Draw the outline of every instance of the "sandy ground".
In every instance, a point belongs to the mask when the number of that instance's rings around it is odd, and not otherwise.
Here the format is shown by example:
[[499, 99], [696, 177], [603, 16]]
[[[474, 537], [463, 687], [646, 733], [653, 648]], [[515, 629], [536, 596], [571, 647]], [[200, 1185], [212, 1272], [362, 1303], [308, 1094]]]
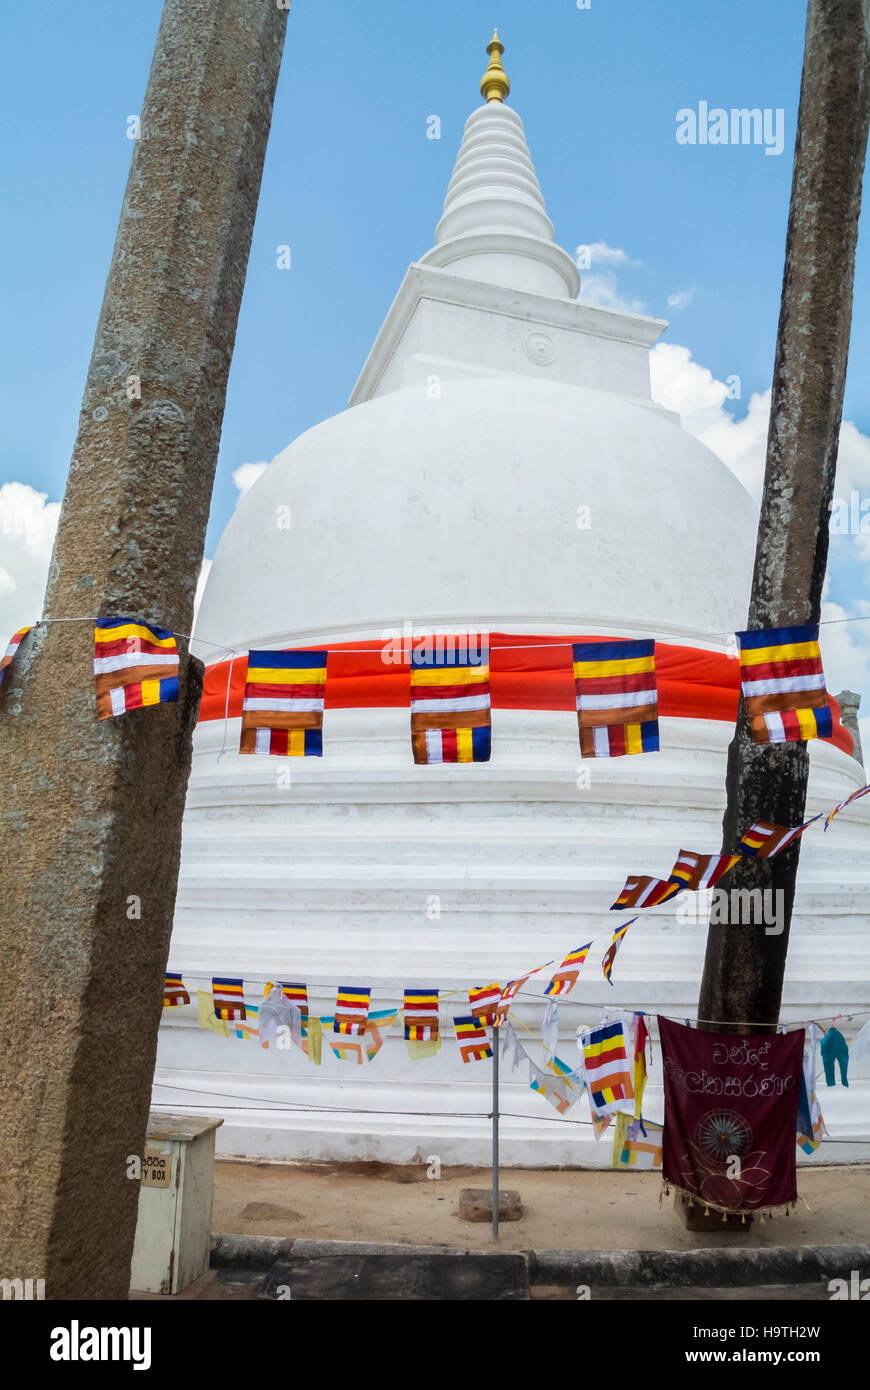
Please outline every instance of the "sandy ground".
[[[501, 1224], [498, 1248], [507, 1251], [537, 1249], [688, 1249], [715, 1246], [761, 1246], [814, 1244], [870, 1243], [870, 1166], [802, 1168], [798, 1173], [799, 1209], [791, 1215], [753, 1223], [745, 1230], [699, 1233], [688, 1232], [673, 1211], [673, 1197], [659, 1205], [660, 1174], [591, 1170], [504, 1170], [501, 1187], [519, 1191], [525, 1210], [521, 1221]], [[426, 1167], [380, 1164], [278, 1164], [217, 1160], [212, 1228], [217, 1233], [439, 1245], [478, 1250], [494, 1248], [489, 1226], [458, 1219], [459, 1189], [489, 1186], [489, 1171], [476, 1168], [443, 1168], [440, 1180], [426, 1179]]]

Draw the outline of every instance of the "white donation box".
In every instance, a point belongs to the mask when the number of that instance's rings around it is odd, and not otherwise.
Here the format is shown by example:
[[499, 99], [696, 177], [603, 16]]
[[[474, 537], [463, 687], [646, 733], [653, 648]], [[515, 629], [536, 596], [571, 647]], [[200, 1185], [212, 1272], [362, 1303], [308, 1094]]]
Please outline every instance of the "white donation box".
[[188, 1286], [208, 1269], [210, 1252], [215, 1140], [215, 1130], [224, 1122], [220, 1119], [171, 1113], [151, 1114], [149, 1120], [142, 1166], [138, 1216], [131, 1270], [131, 1288], [138, 1291], [174, 1294]]

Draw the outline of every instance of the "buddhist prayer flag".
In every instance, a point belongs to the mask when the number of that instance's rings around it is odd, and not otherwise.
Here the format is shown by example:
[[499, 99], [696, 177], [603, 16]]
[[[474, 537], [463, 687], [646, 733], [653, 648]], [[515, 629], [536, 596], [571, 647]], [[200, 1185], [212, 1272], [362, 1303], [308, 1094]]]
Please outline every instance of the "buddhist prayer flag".
[[680, 884], [648, 876], [630, 875], [616, 900], [611, 906], [611, 910], [621, 910], [625, 908], [648, 908], [666, 901], [680, 892]]
[[741, 670], [741, 688], [754, 742], [762, 744], [833, 737], [832, 711], [826, 689], [818, 640], [818, 623], [799, 626], [737, 632]]
[[10, 665], [16, 654], [19, 646], [25, 635], [31, 630], [30, 625], [15, 632], [9, 642], [2, 658], [0, 658], [0, 683], [2, 683], [4, 669]]
[[484, 1027], [472, 1014], [465, 1016], [455, 1016], [453, 1022], [460, 1054], [464, 1063], [492, 1058], [493, 1053]]
[[740, 855], [714, 854], [700, 854], [680, 849], [678, 858], [673, 867], [669, 876], [670, 881], [678, 884], [682, 890], [694, 891], [713, 887], [739, 860]]
[[530, 1088], [545, 1098], [561, 1114], [565, 1114], [582, 1095], [584, 1084], [581, 1072], [572, 1071], [563, 1064], [557, 1071], [556, 1075], [549, 1075], [529, 1059]]
[[870, 783], [852, 793], [849, 797], [839, 803], [827, 816], [824, 829], [826, 830], [837, 815], [845, 808], [858, 799], [862, 798], [870, 792]]
[[663, 1126], [644, 1119], [625, 1117], [625, 1136], [620, 1150], [616, 1156], [617, 1166], [638, 1169], [654, 1169], [661, 1168], [663, 1159]]
[[740, 840], [738, 847], [739, 853], [743, 856], [762, 858], [774, 857], [800, 836], [809, 826], [819, 819], [819, 814], [798, 827], [788, 828], [761, 821], [753, 824]]
[[[296, 1005], [300, 1011], [303, 1028], [307, 1025], [309, 1010], [307, 988], [306, 984], [301, 982], [288, 982], [278, 981], [278, 985], [284, 995], [290, 1003]], [[266, 996], [271, 986], [267, 985]]]
[[421, 988], [407, 987], [404, 992], [404, 1037], [406, 1041], [422, 1042], [435, 1041], [439, 1034], [439, 990], [435, 988]]
[[165, 1008], [176, 1007], [190, 1004], [190, 996], [183, 984], [182, 976], [166, 973], [165, 978], [163, 1002]]
[[638, 918], [634, 918], [625, 923], [614, 931], [611, 943], [602, 960], [602, 968], [606, 980], [612, 985], [611, 973], [616, 954], [628, 929]]
[[639, 1012], [634, 1015], [633, 1083], [635, 1103], [635, 1117], [640, 1118], [642, 1111], [642, 1102], [647, 1080], [646, 1051], [649, 1035], [643, 1014]]
[[469, 990], [469, 1001], [471, 1008], [471, 1015], [476, 1021], [487, 1026], [492, 1026], [495, 1020], [496, 1010], [502, 996], [502, 988], [500, 984], [495, 982], [488, 986], [478, 987]]
[[122, 714], [127, 711], [159, 703], [178, 702], [179, 657], [175, 637], [170, 630], [154, 627], [126, 618], [100, 619], [95, 626], [94, 667], [98, 716], [101, 720]]
[[244, 1016], [228, 1024], [228, 1037], [242, 1041], [259, 1041], [259, 1006], [255, 1004], [246, 1004]]
[[322, 729], [327, 671], [327, 651], [283, 651], [251, 650], [248, 655], [248, 670], [242, 709], [240, 753], [288, 756], [322, 756]]
[[655, 644], [653, 640], [573, 643], [573, 668], [582, 757], [611, 757], [654, 751], [659, 749], [658, 708], [655, 669]]
[[522, 976], [508, 982], [501, 994], [496, 1010], [496, 1022], [501, 1023], [507, 1016], [511, 1003], [527, 980], [539, 972], [544, 966], [539, 966]]
[[352, 987], [340, 986], [337, 997], [334, 1022], [334, 1029], [336, 1033], [352, 1035], [365, 1033], [370, 1004], [371, 987]]
[[600, 1119], [621, 1111], [631, 1112], [633, 1096], [632, 1080], [629, 1068], [627, 1037], [623, 1023], [617, 1022], [592, 1030], [583, 1036], [582, 1045], [584, 1076], [590, 1097], [590, 1108], [594, 1116]]
[[429, 644], [411, 652], [411, 733], [414, 762], [418, 764], [489, 761], [491, 752], [491, 709], [488, 649], [481, 648], [474, 655], [462, 646], [449, 650]]
[[244, 996], [243, 980], [224, 977], [213, 977], [213, 987], [214, 1009], [216, 1017], [224, 1021], [237, 1020], [243, 1020], [247, 1017]]
[[554, 997], [570, 991], [576, 983], [580, 971], [588, 955], [592, 941], [568, 953], [544, 990], [545, 995]]

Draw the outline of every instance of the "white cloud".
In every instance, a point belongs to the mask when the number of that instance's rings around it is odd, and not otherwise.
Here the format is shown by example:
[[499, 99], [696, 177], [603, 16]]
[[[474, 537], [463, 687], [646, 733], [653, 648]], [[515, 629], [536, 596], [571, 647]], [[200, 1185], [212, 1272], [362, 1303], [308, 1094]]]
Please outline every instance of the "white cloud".
[[694, 361], [688, 348], [674, 344], [659, 343], [650, 354], [652, 396], [656, 401], [681, 415], [683, 427], [718, 454], [756, 500], [760, 500], [763, 480], [770, 398], [770, 391], [752, 395], [745, 415], [737, 419], [724, 405], [730, 394], [729, 385], [715, 378], [709, 370]]
[[667, 304], [670, 309], [679, 311], [684, 309], [690, 305], [696, 293], [696, 288], [693, 287], [687, 290], [676, 291], [669, 295], [667, 299]]
[[267, 469], [270, 465], [264, 461], [254, 463], [244, 463], [232, 472], [232, 480], [240, 493], [236, 503], [241, 500]]
[[47, 502], [47, 495], [19, 482], [10, 482], [0, 486], [0, 630], [0, 650], [4, 649], [11, 635], [20, 628], [31, 624], [41, 616], [48, 568], [61, 504]]
[[587, 245], [591, 267], [606, 265], [615, 265], [627, 268], [640, 268], [643, 261], [631, 258], [623, 249], [609, 246], [606, 242], [596, 242]]
[[623, 295], [620, 290], [616, 274], [606, 267], [614, 266], [624, 269], [637, 269], [643, 263], [629, 256], [625, 250], [611, 246], [605, 242], [596, 242], [577, 247], [578, 259], [581, 269], [581, 288], [578, 300], [583, 303], [630, 312], [645, 312], [646, 306], [641, 300]]

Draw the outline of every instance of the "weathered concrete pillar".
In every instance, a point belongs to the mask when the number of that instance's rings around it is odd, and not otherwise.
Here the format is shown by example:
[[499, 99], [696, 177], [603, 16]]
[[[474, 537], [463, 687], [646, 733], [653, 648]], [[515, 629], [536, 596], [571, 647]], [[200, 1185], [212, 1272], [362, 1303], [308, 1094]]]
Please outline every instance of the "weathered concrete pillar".
[[276, 0], [166, 0], [96, 337], [48, 584], [45, 615], [54, 621], [26, 637], [0, 691], [0, 883], [0, 1277], [45, 1278], [47, 1298], [126, 1298], [139, 1188], [127, 1175], [127, 1155], [142, 1153], [177, 880], [181, 825], [201, 679], [200, 665], [182, 656], [181, 701], [98, 722], [95, 711], [92, 624], [78, 618], [129, 615], [188, 634], [202, 554], [230, 365], [286, 24]]
[[859, 712], [861, 701], [861, 694], [845, 689], [836, 696], [841, 709], [841, 720], [843, 725], [852, 735], [854, 742], [854, 756], [863, 766], [863, 754], [861, 740], [859, 720]]
[[[827, 557], [829, 513], [833, 491], [851, 323], [854, 264], [870, 109], [870, 0], [809, 0], [783, 287], [774, 372], [764, 488], [747, 628], [818, 622]], [[701, 1019], [776, 1023], [779, 1011], [800, 846], [799, 840], [772, 860], [743, 859], [727, 877], [727, 889], [772, 889], [783, 912], [781, 934], [738, 920], [710, 927], [699, 1004]], [[726, 782], [728, 800], [723, 822], [723, 850], [731, 850], [754, 819], [762, 819], [792, 827], [803, 820], [809, 762], [806, 743], [754, 746], [742, 701], [736, 731], [729, 752]]]

